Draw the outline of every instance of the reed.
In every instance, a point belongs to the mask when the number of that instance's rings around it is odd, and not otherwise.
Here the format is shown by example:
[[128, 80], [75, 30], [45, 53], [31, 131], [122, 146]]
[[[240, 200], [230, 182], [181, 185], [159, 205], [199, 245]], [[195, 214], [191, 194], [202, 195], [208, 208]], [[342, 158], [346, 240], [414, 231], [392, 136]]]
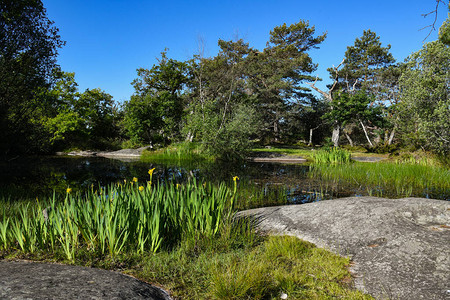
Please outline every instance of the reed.
[[[231, 217], [236, 192], [233, 192], [223, 184], [216, 186], [198, 183], [194, 180], [183, 185], [165, 184], [152, 185], [150, 181], [141, 186], [137, 181], [122, 185], [112, 185], [99, 191], [89, 190], [85, 195], [68, 193], [62, 202], [55, 201], [55, 197], [43, 206], [40, 202], [33, 206], [25, 205], [19, 206], [16, 212], [8, 216], [4, 209], [0, 219], [0, 244], [4, 249], [17, 248], [26, 253], [32, 253], [37, 250], [60, 249], [69, 261], [73, 261], [80, 248], [103, 255], [108, 255], [113, 258], [123, 251], [140, 253], [157, 251], [162, 247], [169, 248], [177, 243], [182, 238], [194, 236], [210, 237], [216, 235], [221, 225]], [[45, 207], [47, 207], [47, 215], [42, 214]]]
[[313, 152], [312, 157], [315, 163], [322, 164], [341, 164], [350, 163], [351, 161], [351, 156], [350, 152], [347, 151], [339, 148], [333, 147], [334, 148], [323, 149]]
[[450, 170], [446, 168], [437, 166], [429, 166], [417, 164], [402, 164], [386, 162], [374, 163], [356, 163], [351, 164], [333, 165], [320, 164], [311, 166], [309, 176], [318, 179], [325, 181], [340, 182], [351, 182], [358, 186], [365, 186], [368, 193], [378, 196], [383, 196], [383, 193], [392, 195], [398, 197], [419, 196], [447, 200], [450, 198]]
[[141, 159], [145, 161], [149, 161], [157, 163], [174, 163], [181, 164], [179, 163], [187, 164], [208, 162], [212, 162], [214, 158], [203, 153], [199, 145], [195, 143], [176, 143], [165, 148], [152, 151], [144, 151], [141, 156]]

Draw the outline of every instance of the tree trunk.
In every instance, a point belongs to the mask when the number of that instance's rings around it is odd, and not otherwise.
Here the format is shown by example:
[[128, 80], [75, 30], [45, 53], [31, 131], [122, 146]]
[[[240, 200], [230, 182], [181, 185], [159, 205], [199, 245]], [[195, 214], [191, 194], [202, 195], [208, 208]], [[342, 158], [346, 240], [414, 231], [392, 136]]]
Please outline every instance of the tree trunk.
[[346, 131], [345, 130], [343, 131], [345, 136], [349, 142], [350, 146], [352, 146], [353, 148], [354, 145], [352, 140]]
[[312, 141], [313, 131], [315, 129], [311, 128], [310, 129], [309, 141], [308, 146], [311, 146], [312, 145]]
[[318, 125], [318, 126], [314, 128], [310, 128], [310, 133], [308, 146], [311, 146], [312, 144], [313, 131], [319, 128], [322, 124]]
[[388, 144], [389, 145], [391, 145], [394, 138], [395, 133], [396, 129], [396, 127], [395, 125], [389, 137]]
[[332, 133], [332, 141], [334, 145], [334, 147], [338, 147], [339, 145], [340, 125], [339, 127], [339, 124], [336, 122], [335, 122]]
[[277, 117], [274, 121], [273, 126], [274, 137], [274, 141], [277, 142], [280, 140], [278, 138], [279, 134], [278, 121]]
[[190, 131], [189, 131], [186, 137], [186, 141], [191, 142], [193, 141], [194, 134]]
[[360, 118], [359, 121], [362, 127], [367, 140], [368, 140], [370, 146], [373, 147], [373, 145], [369, 137], [366, 129], [362, 121], [361, 120]]

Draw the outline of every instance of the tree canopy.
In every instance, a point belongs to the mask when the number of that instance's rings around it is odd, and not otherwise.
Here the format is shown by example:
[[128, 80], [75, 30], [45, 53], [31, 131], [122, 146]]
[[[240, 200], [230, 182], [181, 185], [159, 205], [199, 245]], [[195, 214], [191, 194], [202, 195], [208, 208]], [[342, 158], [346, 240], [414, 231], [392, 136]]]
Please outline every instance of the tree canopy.
[[58, 49], [64, 45], [58, 34], [58, 30], [47, 17], [45, 9], [41, 1], [35, 0], [31, 1], [25, 0], [5, 0], [0, 2], [0, 123], [2, 130], [0, 134], [0, 148], [3, 154], [12, 151], [24, 151], [31, 148], [39, 148], [41, 127], [39, 123], [33, 121], [40, 117], [35, 114], [43, 111], [35, 108], [41, 104], [37, 99], [42, 90], [48, 88], [52, 77], [52, 71], [56, 66], [56, 58]]
[[122, 105], [118, 105], [111, 96], [100, 88], [79, 91], [74, 74], [60, 69], [56, 62], [58, 50], [64, 45], [53, 22], [48, 19], [42, 0], [3, 0], [0, 5], [0, 153], [46, 152], [74, 148], [105, 148], [154, 144], [166, 145], [178, 141], [197, 142], [203, 150], [219, 158], [230, 159], [243, 156], [246, 150], [256, 143], [262, 145], [274, 143], [328, 143], [324, 137], [331, 134], [331, 142], [337, 147], [343, 135], [351, 146], [359, 144], [374, 149], [395, 143], [399, 145], [430, 150], [443, 155], [449, 155], [449, 108], [450, 16], [440, 27], [438, 40], [426, 44], [403, 63], [396, 63], [388, 45], [383, 45], [380, 36], [368, 28], [348, 46], [340, 65], [328, 69], [333, 82], [325, 92], [314, 85], [320, 79], [312, 75], [318, 67], [310, 54], [325, 40], [327, 33], [317, 34], [315, 28], [305, 20], [276, 26], [269, 32], [266, 47], [258, 50], [242, 39], [218, 40], [219, 52], [209, 58], [200, 53], [185, 61], [170, 58], [166, 49], [151, 68], [137, 68], [137, 77], [132, 83], [135, 93]]
[[438, 41], [426, 43], [421, 50], [412, 54], [407, 60], [405, 70], [400, 78], [401, 94], [400, 111], [402, 116], [401, 120], [403, 136], [403, 140], [408, 143], [434, 150], [447, 156], [450, 152], [450, 47]]

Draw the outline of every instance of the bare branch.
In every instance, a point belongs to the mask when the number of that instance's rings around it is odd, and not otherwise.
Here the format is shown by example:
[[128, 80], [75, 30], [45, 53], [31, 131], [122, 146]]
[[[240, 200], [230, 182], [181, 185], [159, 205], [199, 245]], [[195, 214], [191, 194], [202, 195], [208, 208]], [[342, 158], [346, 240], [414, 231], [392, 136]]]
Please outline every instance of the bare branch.
[[448, 143], [450, 143], [450, 140], [448, 140], [441, 135], [435, 130], [434, 129], [435, 134], [441, 139], [445, 142]]
[[327, 99], [330, 101], [332, 101], [332, 96], [331, 94], [336, 85], [338, 81], [338, 70], [345, 61], [345, 57], [337, 67], [332, 66], [335, 71], [335, 78], [334, 82], [332, 86], [329, 90], [328, 93], [321, 90], [315, 86], [315, 84], [318, 80], [318, 76], [316, 76], [316, 78], [314, 82], [312, 83], [306, 83], [309, 85], [315, 90], [321, 94]]
[[435, 0], [436, 2], [436, 6], [434, 10], [428, 13], [424, 14], [421, 15], [425, 18], [433, 13], [435, 16], [434, 20], [432, 24], [424, 27], [418, 30], [420, 31], [425, 29], [431, 27], [431, 29], [428, 34], [423, 41], [424, 41], [430, 36], [432, 32], [436, 30], [436, 28], [435, 26], [437, 21], [438, 13], [438, 8], [440, 3], [445, 4], [443, 5], [447, 4], [442, 0]]
[[306, 83], [312, 87], [310, 88], [312, 88], [321, 94], [327, 99], [330, 101], [332, 101], [331, 93], [330, 92], [328, 93], [325, 92], [316, 87], [315, 84], [317, 82], [318, 78], [317, 76], [316, 79], [313, 83]]
[[338, 81], [338, 70], [340, 67], [340, 66], [344, 64], [345, 60], [345, 59], [344, 57], [340, 64], [336, 67], [333, 66], [333, 68], [335, 71], [335, 79], [333, 84], [329, 92], [331, 93], [335, 87]]
[[356, 84], [358, 83], [358, 79], [356, 79], [352, 87], [352, 92], [356, 91], [355, 90]]

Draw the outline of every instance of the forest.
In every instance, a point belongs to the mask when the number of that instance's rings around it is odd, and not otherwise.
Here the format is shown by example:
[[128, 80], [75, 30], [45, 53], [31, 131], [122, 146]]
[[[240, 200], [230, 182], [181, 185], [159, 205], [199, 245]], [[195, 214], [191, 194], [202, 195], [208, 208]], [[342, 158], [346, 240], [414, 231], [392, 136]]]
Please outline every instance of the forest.
[[220, 51], [214, 57], [205, 57], [201, 51], [185, 62], [171, 58], [168, 48], [163, 50], [157, 64], [148, 69], [138, 67], [132, 97], [123, 103], [116, 102], [111, 95], [99, 88], [80, 91], [73, 73], [62, 70], [57, 63], [58, 50], [65, 45], [55, 25], [48, 17], [41, 1], [2, 1], [0, 7], [0, 152], [2, 156], [53, 152], [75, 149], [118, 149], [151, 145], [156, 148], [180, 142], [198, 144], [205, 153], [227, 160], [242, 157], [252, 146], [284, 145], [365, 147], [368, 151], [388, 153], [403, 149], [413, 150], [422, 149], [446, 158], [450, 151], [450, 17], [440, 27], [438, 40], [425, 42], [420, 50], [411, 54], [405, 61], [399, 62], [390, 52], [390, 45], [381, 42], [382, 38], [370, 29], [365, 30], [344, 53], [336, 53], [336, 66], [329, 66], [328, 70], [332, 83], [324, 91], [315, 84], [322, 79], [313, 76], [318, 67], [309, 54], [314, 51], [320, 52], [320, 45], [327, 37], [327, 33], [317, 33], [314, 26], [305, 19], [293, 24], [282, 24], [271, 29], [265, 49], [256, 49], [244, 40], [218, 40]]

